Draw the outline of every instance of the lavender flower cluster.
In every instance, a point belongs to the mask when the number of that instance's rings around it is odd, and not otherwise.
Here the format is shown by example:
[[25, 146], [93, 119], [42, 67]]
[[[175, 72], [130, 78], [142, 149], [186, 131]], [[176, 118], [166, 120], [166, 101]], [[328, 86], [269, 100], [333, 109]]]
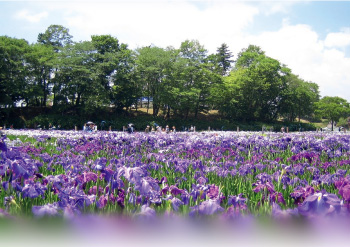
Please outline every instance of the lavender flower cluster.
[[59, 217], [74, 218], [80, 215], [97, 214], [115, 214], [138, 219], [153, 219], [161, 216], [172, 217], [203, 218], [212, 217], [228, 220], [238, 220], [244, 218], [263, 216], [281, 220], [288, 219], [345, 218], [350, 216], [350, 177], [348, 173], [350, 161], [350, 135], [345, 133], [276, 133], [242, 132], [154, 133], [143, 133], [103, 132], [93, 133], [61, 131], [24, 131], [8, 130], [0, 141], [0, 216], [13, 217], [24, 215], [38, 217]]

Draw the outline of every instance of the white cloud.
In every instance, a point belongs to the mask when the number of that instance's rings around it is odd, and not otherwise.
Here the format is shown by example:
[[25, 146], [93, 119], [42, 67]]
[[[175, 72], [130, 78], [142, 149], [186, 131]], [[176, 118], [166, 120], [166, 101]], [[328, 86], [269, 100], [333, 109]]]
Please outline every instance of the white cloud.
[[350, 32], [348, 31], [343, 31], [345, 32], [329, 33], [327, 36], [325, 40], [325, 45], [328, 47], [338, 47], [342, 48], [350, 45]]
[[192, 2], [184, 1], [168, 1], [164, 2], [154, 1], [149, 1], [145, 2], [139, 1], [125, 1], [117, 3], [105, 2], [98, 3], [94, 2], [80, 3], [75, 2], [62, 5], [48, 5], [53, 11], [58, 10], [64, 13], [65, 25], [70, 28], [71, 34], [78, 40], [88, 40], [92, 34], [110, 34], [117, 37], [120, 41], [129, 44], [131, 48], [153, 44], [163, 47], [171, 45], [175, 47], [179, 47], [180, 43], [187, 39], [198, 39], [209, 51], [214, 51], [224, 42], [228, 43], [241, 35], [243, 29], [253, 21], [254, 17], [260, 12], [257, 7], [239, 2], [207, 2], [205, 8], [200, 8]]
[[17, 12], [15, 16], [18, 19], [25, 20], [32, 23], [36, 23], [41, 21], [44, 18], [48, 17], [48, 12], [46, 11], [35, 14], [31, 14], [28, 10], [22, 10], [18, 12]]
[[291, 25], [285, 24], [281, 29], [275, 32], [265, 32], [256, 36], [249, 36], [245, 37], [246, 42], [260, 46], [265, 51], [268, 56], [277, 59], [291, 68], [293, 73], [298, 75], [305, 80], [314, 82], [319, 84], [321, 96], [337, 96], [342, 97], [350, 101], [350, 74], [348, 73], [350, 66], [350, 58], [345, 55], [344, 51], [338, 49], [339, 45], [343, 45], [347, 42], [340, 43], [340, 39], [336, 39], [333, 43], [329, 41], [329, 36], [323, 41], [318, 35], [310, 26], [304, 25]]
[[260, 7], [265, 15], [270, 15], [278, 13], [288, 13], [293, 5], [298, 4], [303, 1], [259, 1], [261, 2], [261, 6]]

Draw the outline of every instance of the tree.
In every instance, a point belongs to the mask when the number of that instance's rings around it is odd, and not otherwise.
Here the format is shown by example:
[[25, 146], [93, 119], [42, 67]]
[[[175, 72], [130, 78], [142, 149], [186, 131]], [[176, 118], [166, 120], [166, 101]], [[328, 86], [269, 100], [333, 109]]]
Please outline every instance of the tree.
[[211, 83], [217, 79], [207, 63], [207, 50], [196, 40], [187, 40], [182, 42], [179, 51], [178, 63], [181, 65], [177, 67], [180, 70], [177, 76], [179, 96], [179, 104], [178, 104], [180, 112], [187, 118], [190, 112], [194, 113], [195, 118], [197, 118], [199, 112], [206, 111], [208, 108], [207, 100], [209, 96], [210, 90], [209, 90]]
[[30, 49], [28, 42], [23, 39], [12, 38], [5, 36], [0, 36], [0, 104], [6, 107], [12, 106], [16, 102], [24, 99], [25, 91], [27, 86], [26, 81], [27, 76], [29, 72], [28, 69], [28, 60], [27, 55]]
[[333, 132], [333, 128], [334, 122], [338, 122], [338, 120], [342, 117], [347, 117], [350, 113], [349, 103], [344, 99], [340, 97], [334, 96], [336, 97], [324, 96], [320, 101], [316, 103], [316, 108], [317, 106], [316, 113], [318, 114], [322, 117], [326, 118], [331, 121], [332, 125], [332, 130]]
[[125, 107], [129, 107], [133, 104], [137, 104], [137, 100], [142, 96], [141, 89], [140, 80], [137, 74], [136, 68], [135, 56], [134, 52], [128, 49], [126, 45], [122, 45], [117, 55], [118, 61], [116, 65], [114, 74], [112, 76], [111, 80], [113, 84], [111, 91], [111, 103], [115, 105], [116, 109], [119, 111]]
[[218, 65], [220, 69], [220, 74], [223, 76], [227, 75], [227, 74], [231, 67], [233, 60], [230, 59], [233, 57], [233, 56], [231, 52], [229, 50], [227, 44], [223, 43], [217, 50], [217, 54], [216, 54]]
[[73, 36], [69, 34], [69, 29], [64, 27], [60, 25], [50, 25], [44, 33], [39, 33], [37, 41], [41, 44], [53, 47], [53, 49], [57, 52], [63, 48], [64, 47], [73, 43], [72, 40]]
[[287, 83], [287, 87], [283, 93], [283, 100], [281, 108], [281, 115], [285, 117], [290, 121], [294, 121], [297, 116], [299, 118], [299, 122], [302, 117], [310, 117], [313, 115], [315, 108], [315, 103], [318, 102], [320, 97], [317, 83], [307, 82], [301, 79], [297, 76], [293, 74], [289, 74], [286, 78]]
[[64, 47], [58, 56], [56, 67], [57, 71], [54, 78], [55, 84], [53, 91], [55, 96], [54, 101], [54, 105], [71, 105], [75, 107], [78, 113], [80, 106], [91, 108], [97, 107], [99, 101], [97, 96], [98, 96], [101, 89], [95, 79], [96, 75], [94, 73], [94, 52], [95, 50], [91, 42], [87, 41], [83, 42], [80, 42]]
[[[234, 69], [231, 73], [230, 78], [226, 82], [226, 86], [227, 86], [235, 90], [233, 94], [236, 98], [231, 102], [235, 102], [229, 115], [232, 116], [232, 111], [237, 111], [234, 115], [237, 119], [244, 120], [252, 120], [269, 121], [277, 119], [281, 111], [282, 101], [283, 103], [282, 93], [286, 88], [286, 77], [290, 72], [290, 70], [278, 61], [265, 55], [265, 54], [258, 46], [250, 46], [246, 49], [243, 49], [239, 55]], [[226, 103], [225, 110], [229, 109]], [[227, 83], [232, 83], [235, 84], [231, 86]]]
[[[126, 49], [126, 45], [122, 44], [122, 45], [119, 44], [119, 40], [117, 38], [110, 35], [94, 35], [91, 37], [92, 41], [91, 42], [94, 48], [93, 56], [94, 62], [93, 70], [95, 74], [95, 80], [100, 85], [96, 85], [97, 88], [101, 88], [98, 94], [100, 97], [102, 104], [110, 104], [112, 82], [111, 82], [113, 74], [116, 72], [116, 66], [117, 68], [120, 60], [119, 53], [121, 52], [121, 48]], [[103, 103], [103, 99], [105, 99]]]
[[[149, 100], [151, 96], [153, 100], [153, 116], [157, 116], [162, 105], [164, 105], [163, 99], [162, 95], [164, 94], [165, 86], [166, 86], [165, 79], [169, 70], [170, 65], [171, 67], [172, 57], [171, 52], [159, 47], [153, 46], [148, 46], [137, 49], [137, 57], [136, 62], [138, 74], [143, 88], [143, 96], [147, 96]], [[148, 102], [147, 110], [148, 112], [149, 104]]]
[[52, 47], [39, 44], [34, 44], [30, 46], [30, 50], [27, 55], [29, 64], [28, 65], [30, 72], [26, 79], [29, 89], [26, 93], [25, 98], [27, 105], [46, 106], [48, 96], [51, 94], [52, 84], [51, 78], [53, 75], [55, 59], [57, 54], [54, 51]]
[[64, 48], [73, 44], [72, 40], [73, 36], [69, 34], [69, 29], [64, 27], [60, 25], [50, 25], [44, 33], [39, 33], [37, 40], [39, 42], [33, 48], [33, 52], [32, 56], [38, 61], [33, 61], [36, 66], [37, 67], [33, 69], [37, 71], [37, 81], [41, 88], [42, 94], [42, 98], [40, 102], [40, 106], [46, 106], [47, 98], [50, 93], [51, 93], [49, 89], [52, 88], [52, 83], [51, 79], [57, 74], [57, 66], [56, 68], [52, 66], [54, 62], [53, 63], [54, 56], [50, 50], [51, 48], [57, 54], [61, 52]]

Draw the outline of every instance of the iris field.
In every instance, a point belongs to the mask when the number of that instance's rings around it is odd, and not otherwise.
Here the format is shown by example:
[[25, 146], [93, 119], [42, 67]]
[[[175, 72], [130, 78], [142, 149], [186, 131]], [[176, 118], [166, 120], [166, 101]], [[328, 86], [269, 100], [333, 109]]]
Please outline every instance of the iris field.
[[350, 133], [302, 132], [298, 133], [244, 132], [147, 133], [100, 132], [94, 133], [66, 131], [10, 130], [3, 132], [0, 143], [0, 216], [9, 220], [18, 218], [33, 219], [73, 219], [91, 215], [103, 217], [107, 216], [133, 220], [150, 221], [157, 219], [192, 219], [201, 221], [240, 222], [250, 219], [281, 221], [309, 222], [318, 219], [344, 220], [350, 216], [350, 178], [349, 174], [350, 156]]

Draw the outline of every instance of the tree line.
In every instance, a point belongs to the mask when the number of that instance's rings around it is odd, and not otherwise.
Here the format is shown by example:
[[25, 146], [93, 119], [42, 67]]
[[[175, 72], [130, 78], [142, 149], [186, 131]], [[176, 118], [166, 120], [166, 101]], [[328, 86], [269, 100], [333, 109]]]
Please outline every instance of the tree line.
[[[187, 118], [192, 115], [195, 119], [201, 113], [206, 113], [211, 110], [217, 110], [223, 118], [242, 121], [272, 121], [282, 118], [292, 121], [298, 118], [310, 118], [317, 114], [337, 121], [339, 117], [348, 114], [348, 102], [340, 97], [325, 97], [321, 101], [317, 83], [306, 81], [294, 74], [287, 66], [270, 57], [258, 46], [250, 45], [234, 57], [226, 44], [219, 45], [215, 54], [211, 54], [196, 40], [185, 40], [178, 49], [173, 47], [161, 48], [153, 45], [130, 50], [127, 44], [120, 43], [118, 39], [110, 35], [92, 35], [90, 41], [73, 42], [68, 29], [59, 25], [50, 25], [45, 32], [39, 34], [36, 43], [30, 44], [25, 40], [0, 35], [0, 109], [15, 107], [20, 101], [24, 107], [51, 107], [60, 111], [72, 111], [76, 114], [82, 115], [108, 107], [113, 108], [116, 113], [121, 113], [132, 105], [136, 105], [141, 97], [148, 99], [147, 109], [152, 108], [154, 117], [162, 113], [167, 118], [173, 117]], [[333, 107], [338, 107], [338, 115], [334, 114], [334, 109], [325, 109], [329, 104], [328, 98], [332, 98]]]

